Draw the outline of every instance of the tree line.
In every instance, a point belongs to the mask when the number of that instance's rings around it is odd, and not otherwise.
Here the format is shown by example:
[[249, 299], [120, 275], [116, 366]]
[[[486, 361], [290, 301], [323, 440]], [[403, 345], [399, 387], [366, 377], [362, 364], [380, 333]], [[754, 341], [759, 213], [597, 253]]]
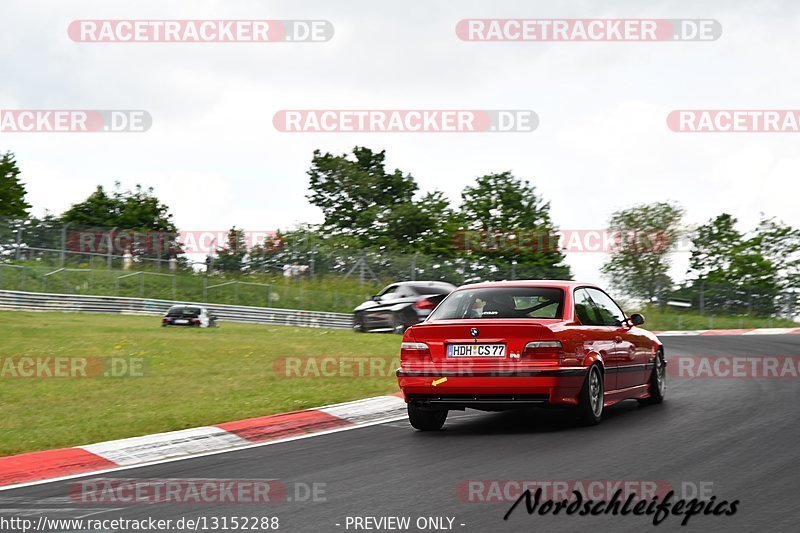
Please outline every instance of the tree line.
[[[321, 210], [323, 222], [286, 229], [247, 249], [242, 228], [233, 227], [208, 260], [209, 268], [222, 274], [278, 269], [288, 263], [313, 263], [319, 272], [343, 272], [360, 256], [386, 266], [411, 261], [426, 266], [425, 275], [461, 283], [481, 279], [534, 278], [572, 279], [572, 274], [557, 238], [558, 228], [550, 216], [550, 205], [530, 182], [506, 171], [479, 176], [462, 190], [459, 204], [455, 205], [439, 190], [423, 191], [411, 173], [386, 167], [386, 152], [357, 146], [348, 154], [314, 151], [307, 174], [309, 186], [307, 201]], [[657, 202], [626, 207], [613, 213], [607, 224], [607, 231], [638, 237], [617, 243], [601, 270], [619, 292], [642, 301], [663, 303], [672, 298], [689, 300], [696, 306], [735, 312], [773, 313], [776, 309], [778, 295], [796, 290], [800, 281], [800, 231], [765, 215], [753, 230], [740, 231], [735, 217], [724, 212], [688, 232], [683, 227], [684, 210], [673, 202]], [[26, 235], [45, 234], [47, 229], [69, 224], [86, 228], [117, 228], [178, 234], [171, 209], [150, 190], [139, 185], [126, 191], [119, 183], [110, 192], [99, 185], [89, 196], [58, 215], [31, 217], [20, 170], [13, 154], [6, 152], [0, 159], [0, 217], [26, 224]], [[687, 241], [691, 255], [689, 271], [681, 282], [669, 278], [670, 255], [683, 238]], [[546, 238], [508, 246], [523, 232]]]

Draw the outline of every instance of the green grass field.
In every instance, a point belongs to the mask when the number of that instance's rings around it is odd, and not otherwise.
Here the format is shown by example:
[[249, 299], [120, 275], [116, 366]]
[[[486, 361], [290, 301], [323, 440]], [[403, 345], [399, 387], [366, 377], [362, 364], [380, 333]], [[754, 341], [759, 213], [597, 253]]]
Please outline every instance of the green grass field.
[[784, 327], [800, 327], [800, 325], [792, 320], [783, 318], [770, 318], [742, 315], [743, 316], [701, 314], [694, 312], [681, 311], [666, 309], [651, 308], [640, 311], [646, 316], [645, 328], [654, 331], [681, 330], [714, 329], [759, 328]]
[[[392, 366], [398, 356], [400, 336], [379, 334], [367, 335], [338, 330], [224, 323], [218, 329], [160, 328], [160, 317], [13, 312], [0, 312], [0, 358], [27, 356], [112, 356], [142, 358], [146, 361], [144, 377], [32, 378], [0, 376], [0, 456], [35, 450], [76, 445], [193, 427], [307, 408], [398, 391]], [[288, 378], [273, 371], [273, 362], [286, 356], [382, 356], [387, 372], [375, 377], [334, 377]]]
[[[0, 371], [0, 456], [35, 450], [76, 445], [192, 427], [307, 408], [394, 392], [398, 389], [393, 373], [397, 363], [400, 336], [383, 334], [358, 334], [345, 330], [223, 323], [219, 329], [160, 328], [158, 317], [15, 312], [0, 312], [0, 359], [28, 356], [112, 356], [145, 360], [145, 372], [143, 377], [24, 378]], [[344, 377], [288, 377], [275, 369], [275, 362], [290, 357], [333, 357], [374, 356], [384, 361], [380, 370], [361, 377], [351, 366]], [[646, 328], [651, 330], [709, 328], [709, 317], [648, 310]], [[793, 322], [743, 317], [712, 317], [711, 326], [717, 328], [793, 326]], [[302, 369], [316, 370], [300, 359]]]
[[243, 275], [229, 275], [215, 274], [207, 278], [201, 273], [178, 272], [174, 276], [166, 271], [147, 271], [144, 275], [136, 269], [129, 271], [99, 268], [97, 264], [91, 269], [89, 264], [69, 265], [71, 270], [59, 271], [57, 266], [30, 263], [0, 264], [0, 289], [9, 290], [71, 294], [104, 295], [268, 307], [343, 312], [350, 312], [372, 294], [376, 294], [385, 284], [375, 282], [360, 284], [356, 276], [317, 276], [313, 279], [285, 279], [282, 275], [258, 273]]

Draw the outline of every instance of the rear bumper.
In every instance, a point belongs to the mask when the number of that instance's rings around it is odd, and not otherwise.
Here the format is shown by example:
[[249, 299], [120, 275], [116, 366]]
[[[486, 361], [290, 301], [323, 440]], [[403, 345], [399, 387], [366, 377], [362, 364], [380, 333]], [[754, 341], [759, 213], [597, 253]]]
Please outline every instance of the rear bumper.
[[491, 410], [499, 410], [535, 406], [576, 406], [588, 367], [558, 367], [560, 368], [482, 369], [458, 370], [401, 368], [397, 372], [398, 382], [407, 402], [417, 402], [432, 407], [455, 409], [471, 408]]
[[404, 308], [392, 311], [388, 310], [374, 311], [364, 311], [354, 312], [353, 322], [354, 328], [365, 332], [369, 331], [378, 332], [392, 332], [398, 326], [408, 327], [420, 323], [430, 314], [431, 310], [417, 310], [410, 304]]

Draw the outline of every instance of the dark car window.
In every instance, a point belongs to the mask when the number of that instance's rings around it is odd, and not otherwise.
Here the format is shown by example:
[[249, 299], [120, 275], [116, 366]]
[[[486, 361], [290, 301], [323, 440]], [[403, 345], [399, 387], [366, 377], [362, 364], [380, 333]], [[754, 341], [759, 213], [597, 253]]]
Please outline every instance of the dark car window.
[[574, 305], [576, 318], [584, 325], [605, 325], [603, 320], [589, 295], [585, 289], [577, 289], [574, 293]]
[[173, 307], [168, 310], [167, 316], [174, 317], [199, 317], [201, 313], [201, 309], [197, 307]]
[[514, 318], [562, 318], [563, 291], [557, 288], [541, 287], [497, 287], [495, 288], [465, 289], [450, 294], [439, 306], [430, 317], [430, 320], [461, 319]]
[[380, 299], [384, 301], [394, 299], [400, 297], [400, 287], [397, 285], [393, 285], [386, 288], [378, 295]]
[[587, 288], [586, 290], [594, 303], [602, 319], [604, 325], [611, 326], [622, 326], [625, 319], [625, 315], [619, 307], [610, 297], [600, 290], [591, 288]]

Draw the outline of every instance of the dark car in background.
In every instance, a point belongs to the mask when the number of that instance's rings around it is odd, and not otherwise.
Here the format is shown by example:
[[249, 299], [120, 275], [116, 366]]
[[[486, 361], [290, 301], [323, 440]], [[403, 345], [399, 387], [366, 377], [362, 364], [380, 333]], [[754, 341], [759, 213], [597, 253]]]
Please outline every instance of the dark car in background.
[[424, 281], [394, 282], [379, 293], [354, 309], [353, 330], [360, 332], [373, 331], [403, 333], [407, 328], [424, 320], [443, 299], [457, 287], [446, 282]]
[[217, 317], [211, 313], [208, 309], [202, 306], [192, 305], [176, 305], [169, 308], [162, 318], [162, 327], [171, 326], [200, 327], [204, 328], [213, 327], [217, 327]]

